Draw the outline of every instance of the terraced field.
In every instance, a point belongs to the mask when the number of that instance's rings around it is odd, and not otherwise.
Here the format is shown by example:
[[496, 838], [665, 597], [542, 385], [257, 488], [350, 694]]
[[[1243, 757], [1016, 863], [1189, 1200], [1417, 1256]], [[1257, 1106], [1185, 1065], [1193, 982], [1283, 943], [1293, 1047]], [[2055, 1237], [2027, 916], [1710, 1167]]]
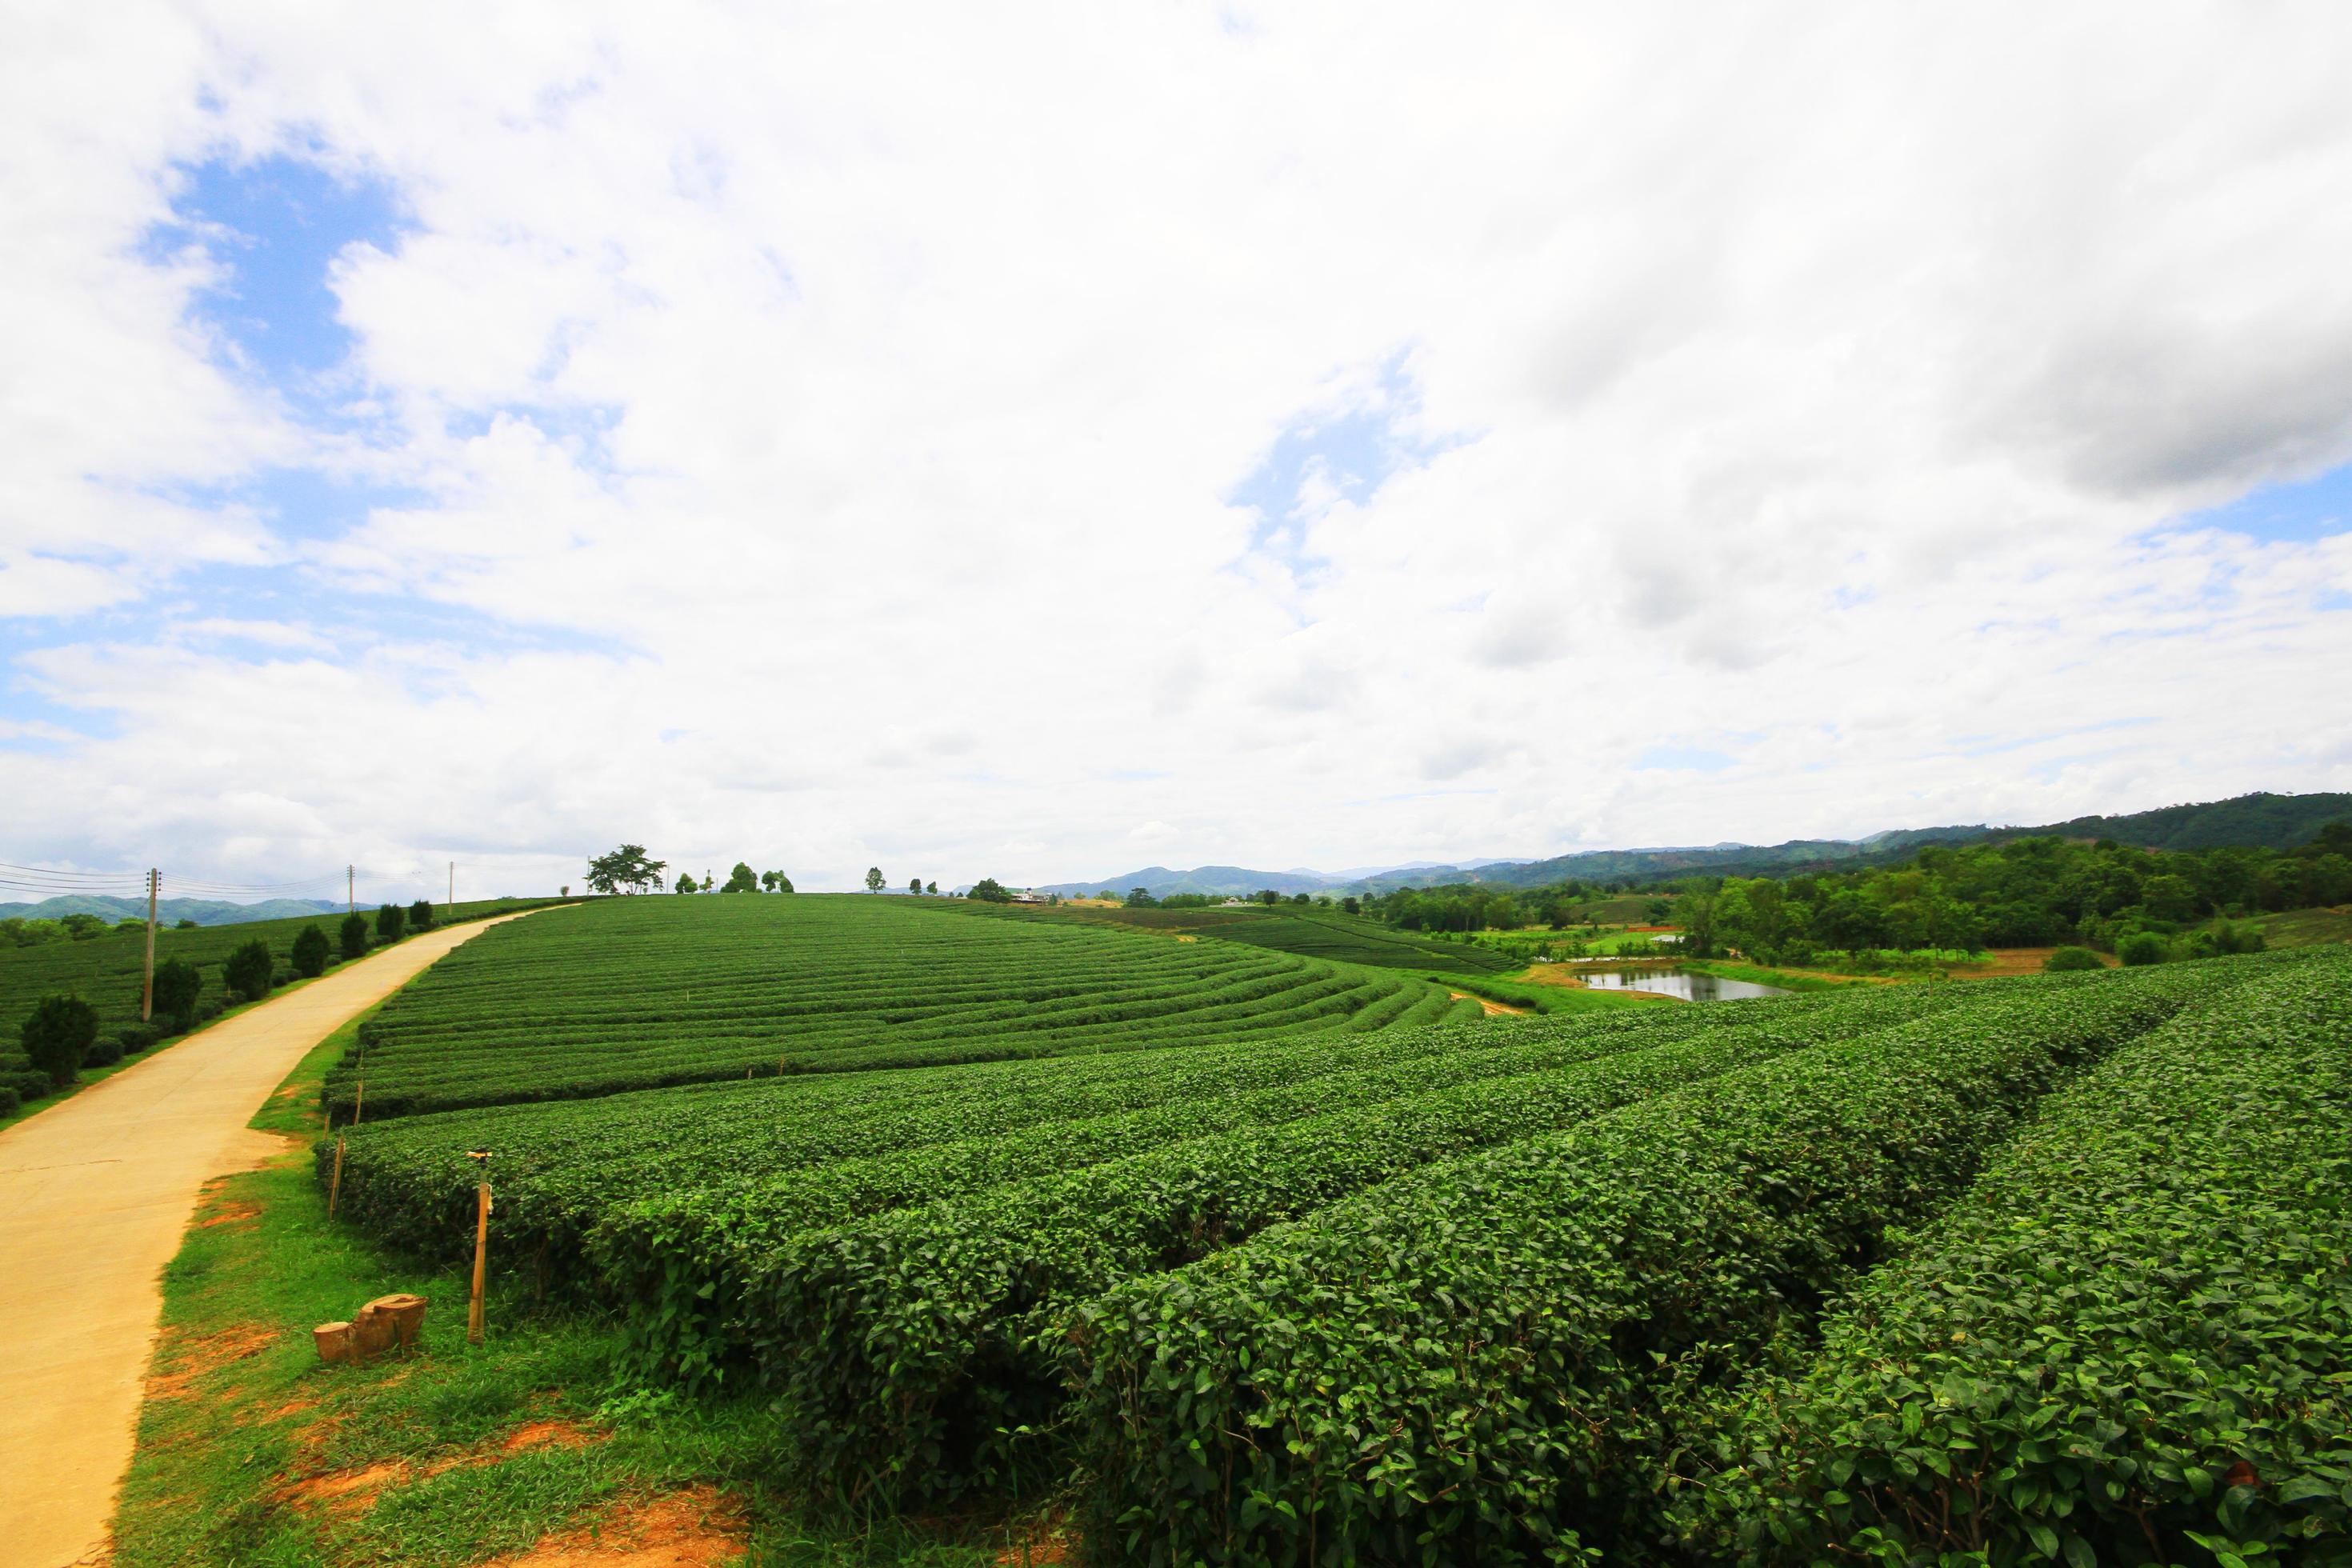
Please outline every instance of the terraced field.
[[1080, 921], [1201, 935], [1318, 959], [1371, 966], [1473, 973], [1500, 973], [1522, 967], [1527, 961], [1470, 943], [1443, 941], [1385, 926], [1377, 921], [1336, 910], [1283, 904], [1263, 909], [1133, 910], [1070, 906], [1025, 913], [1032, 919]]
[[1028, 919], [1019, 912], [961, 900], [801, 895], [604, 900], [550, 919], [501, 925], [443, 960], [361, 1030], [363, 1051], [330, 1076], [328, 1102], [341, 1120], [355, 1101], [363, 1058], [370, 1117], [612, 1093], [698, 1082], [1235, 1041], [1428, 1022], [1475, 1012], [1424, 979], [1219, 943]]

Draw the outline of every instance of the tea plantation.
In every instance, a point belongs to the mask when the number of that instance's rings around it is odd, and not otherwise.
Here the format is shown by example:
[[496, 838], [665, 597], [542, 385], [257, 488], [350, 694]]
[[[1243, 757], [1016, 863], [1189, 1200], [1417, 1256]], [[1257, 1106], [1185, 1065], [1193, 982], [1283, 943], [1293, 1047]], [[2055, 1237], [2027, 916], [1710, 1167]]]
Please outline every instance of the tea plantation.
[[965, 900], [799, 895], [619, 899], [493, 929], [457, 950], [403, 991], [360, 1034], [363, 1050], [330, 1077], [330, 1104], [341, 1121], [358, 1100], [362, 1060], [366, 1073], [365, 1114], [383, 1116], [751, 1077], [898, 1068], [1377, 1028], [1476, 1014], [1424, 977], [1324, 963], [1246, 947], [1029, 919], [1020, 911]]
[[[618, 1313], [649, 1383], [780, 1400], [803, 1439], [774, 1463], [812, 1500], [928, 1518], [1043, 1497], [1073, 1512], [1089, 1561], [1156, 1563], [2338, 1563], [2352, 1541], [2352, 952], [2339, 947], [2063, 976], [1842, 991], [1764, 1002], [1480, 1021], [1419, 980], [1226, 944], [909, 899], [619, 900], [486, 931], [385, 1008], [368, 1033], [366, 1123], [346, 1131], [342, 1211], [379, 1239], [444, 1259], [471, 1245], [472, 1147], [493, 1150], [492, 1256], [565, 1300]], [[332, 1079], [331, 1103], [349, 1106], [357, 1056]]]

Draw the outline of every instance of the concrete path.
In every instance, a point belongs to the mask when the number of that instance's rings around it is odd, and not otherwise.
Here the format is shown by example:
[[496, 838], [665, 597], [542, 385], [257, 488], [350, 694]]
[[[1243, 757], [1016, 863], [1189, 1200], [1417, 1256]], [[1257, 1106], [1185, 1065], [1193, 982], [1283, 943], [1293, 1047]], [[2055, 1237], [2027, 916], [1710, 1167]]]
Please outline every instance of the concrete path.
[[174, 1255], [207, 1178], [256, 1165], [284, 1143], [245, 1125], [312, 1047], [495, 920], [429, 931], [193, 1035], [0, 1133], [0, 1534], [8, 1568], [55, 1568], [104, 1558], [115, 1495], [130, 1461], [144, 1377], [160, 1324], [160, 1272]]

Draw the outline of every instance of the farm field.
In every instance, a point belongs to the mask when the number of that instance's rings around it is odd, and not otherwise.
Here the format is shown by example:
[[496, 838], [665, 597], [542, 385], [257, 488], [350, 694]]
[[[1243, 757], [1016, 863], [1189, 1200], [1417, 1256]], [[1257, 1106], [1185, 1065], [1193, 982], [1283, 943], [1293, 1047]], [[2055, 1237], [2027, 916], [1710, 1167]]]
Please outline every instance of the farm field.
[[1045, 911], [1024, 911], [1029, 918], [1084, 921], [1171, 933], [1197, 934], [1316, 959], [1370, 966], [1474, 973], [1496, 973], [1518, 966], [1506, 956], [1469, 944], [1434, 940], [1339, 910], [1285, 904], [1261, 909], [1126, 909], [1113, 905], [1064, 905]]
[[451, 955], [403, 992], [361, 1031], [362, 1050], [329, 1078], [329, 1105], [348, 1121], [365, 1061], [367, 1117], [612, 1093], [721, 1079], [829, 1073], [1375, 1029], [1477, 1014], [1425, 979], [1222, 942], [1179, 942], [1140, 932], [1049, 921], [966, 900], [799, 895], [602, 900], [560, 918], [503, 925]]
[[[2345, 1504], [2287, 1495], [2286, 1478], [2335, 1473], [2343, 1387], [2259, 1362], [2273, 1352], [2340, 1372], [2352, 1338], [2341, 1205], [2316, 1205], [2278, 1247], [2295, 1180], [2317, 1193], [2352, 1154], [2340, 1094], [2352, 1083], [2352, 952], [2324, 948], [2133, 970], [1946, 985], [1855, 986], [1775, 1001], [1402, 1026], [1173, 1034], [1170, 1046], [1004, 1060], [741, 1079], [578, 1098], [588, 1042], [541, 1061], [543, 1100], [373, 1118], [395, 1030], [376, 1031], [365, 1124], [347, 1132], [341, 1205], [361, 1233], [425, 1264], [455, 1264], [470, 1242], [472, 1148], [493, 1149], [492, 1254], [532, 1297], [615, 1312], [629, 1377], [707, 1396], [750, 1390], [793, 1416], [772, 1477], [807, 1505], [935, 1516], [1074, 1496], [1089, 1561], [1280, 1563], [1413, 1556], [1503, 1561], [1593, 1548], [1613, 1560], [1797, 1562], [1861, 1549], [1854, 1489], [1820, 1457], [1852, 1440], [1846, 1410], [1887, 1423], [1875, 1508], [1937, 1520], [1945, 1494], [1902, 1468], [1905, 1402], [1950, 1422], [1934, 1389], [1888, 1368], [1871, 1334], [1906, 1312], [1958, 1312], [1938, 1291], [2003, 1244], [2007, 1268], [2032, 1270], [2029, 1225], [2148, 1224], [2153, 1269], [2194, 1217], [2248, 1204], [2265, 1247], [2222, 1286], [2241, 1303], [2283, 1300], [2299, 1348], [2283, 1352], [2159, 1318], [2169, 1299], [2141, 1286], [2136, 1321], [2059, 1280], [2033, 1300], [2052, 1354], [2080, 1327], [2128, 1380], [2195, 1342], [2200, 1398], [2292, 1398], [2293, 1418], [2249, 1429], [2282, 1481], [2259, 1510], [2183, 1479], [2193, 1433], [2153, 1432], [2172, 1469], [2129, 1470], [2128, 1503], [2059, 1514], [2037, 1493], [1917, 1545], [1918, 1562], [1988, 1541], [2137, 1562], [2116, 1520], [2142, 1518], [2188, 1562], [2187, 1531], [2288, 1543], [2344, 1539]], [[506, 960], [660, 973], [667, 942], [785, 917], [763, 931], [826, 974], [842, 931], [876, 942], [860, 973], [930, 1003], [939, 964], [898, 964], [899, 942], [1025, 942], [1040, 931], [1212, 963], [1192, 983], [1222, 987], [1234, 950], [910, 900], [617, 902], [561, 922], [595, 942], [529, 945]], [[651, 988], [650, 1026], [703, 1017], [694, 995], [749, 1004], [697, 955], [690, 986]], [[2104, 1094], [2137, 1108], [2130, 1137], [2039, 1133], [2095, 1121]], [[2202, 1152], [2174, 1184], [2150, 1158], [2179, 1119]], [[495, 1062], [473, 1032], [408, 1035], [405, 1048]], [[2047, 1175], [2060, 1152], [2096, 1169], [2070, 1194]], [[1783, 1552], [1792, 1510], [1836, 1541]], [[1987, 1322], [1986, 1387], [2017, 1363]], [[908, 1059], [854, 1045], [845, 1068]]]

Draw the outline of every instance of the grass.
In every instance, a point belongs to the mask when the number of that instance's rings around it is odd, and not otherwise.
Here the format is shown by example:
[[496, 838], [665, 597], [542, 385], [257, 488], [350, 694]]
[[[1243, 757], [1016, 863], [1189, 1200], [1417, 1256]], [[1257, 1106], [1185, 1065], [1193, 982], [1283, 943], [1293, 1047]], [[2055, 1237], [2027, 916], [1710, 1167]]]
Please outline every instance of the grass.
[[1454, 989], [1544, 1015], [1609, 1010], [1622, 1007], [1648, 1005], [1665, 999], [1651, 995], [1573, 987], [1530, 979], [1525, 975], [1509, 977], [1446, 975], [1435, 976]]
[[[317, 1089], [358, 1027], [356, 1019], [306, 1055], [251, 1124], [289, 1137], [287, 1153], [262, 1169], [217, 1181], [163, 1278], [163, 1331], [114, 1529], [120, 1568], [192, 1564], [265, 1568], [360, 1568], [363, 1564], [461, 1565], [526, 1549], [552, 1533], [597, 1529], [611, 1542], [680, 1499], [688, 1518], [712, 1508], [752, 1564], [863, 1564], [950, 1568], [992, 1562], [1015, 1539], [1039, 1539], [1038, 1521], [912, 1523], [805, 1519], [764, 1482], [793, 1435], [788, 1421], [760, 1398], [690, 1403], [637, 1391], [619, 1374], [619, 1331], [600, 1315], [536, 1310], [520, 1279], [492, 1288], [486, 1344], [466, 1343], [466, 1276], [406, 1265], [326, 1219], [305, 1146], [321, 1130]], [[430, 1300], [419, 1352], [363, 1365], [329, 1367], [315, 1357], [310, 1328], [350, 1317], [366, 1300], [408, 1290]]]
[[[1680, 961], [1678, 966], [1689, 972], [1710, 974], [1721, 979], [1771, 985], [1795, 992], [1837, 991], [1852, 985], [1885, 983], [1883, 979], [1862, 976], [1841, 976], [1821, 972], [1790, 970], [1717, 959]], [[1916, 979], [1916, 974], [1885, 978], [1889, 979]]]
[[2252, 921], [2262, 932], [2270, 947], [2289, 948], [2326, 942], [2352, 942], [2352, 908], [2315, 908], [2259, 916]]
[[1475, 944], [1444, 940], [1391, 927], [1375, 920], [1334, 908], [1285, 903], [1270, 906], [1129, 910], [1119, 906], [1064, 904], [1043, 912], [1041, 918], [1118, 925], [1168, 933], [1206, 936], [1316, 959], [1381, 968], [1480, 972], [1500, 971], [1512, 967], [1509, 960]]

